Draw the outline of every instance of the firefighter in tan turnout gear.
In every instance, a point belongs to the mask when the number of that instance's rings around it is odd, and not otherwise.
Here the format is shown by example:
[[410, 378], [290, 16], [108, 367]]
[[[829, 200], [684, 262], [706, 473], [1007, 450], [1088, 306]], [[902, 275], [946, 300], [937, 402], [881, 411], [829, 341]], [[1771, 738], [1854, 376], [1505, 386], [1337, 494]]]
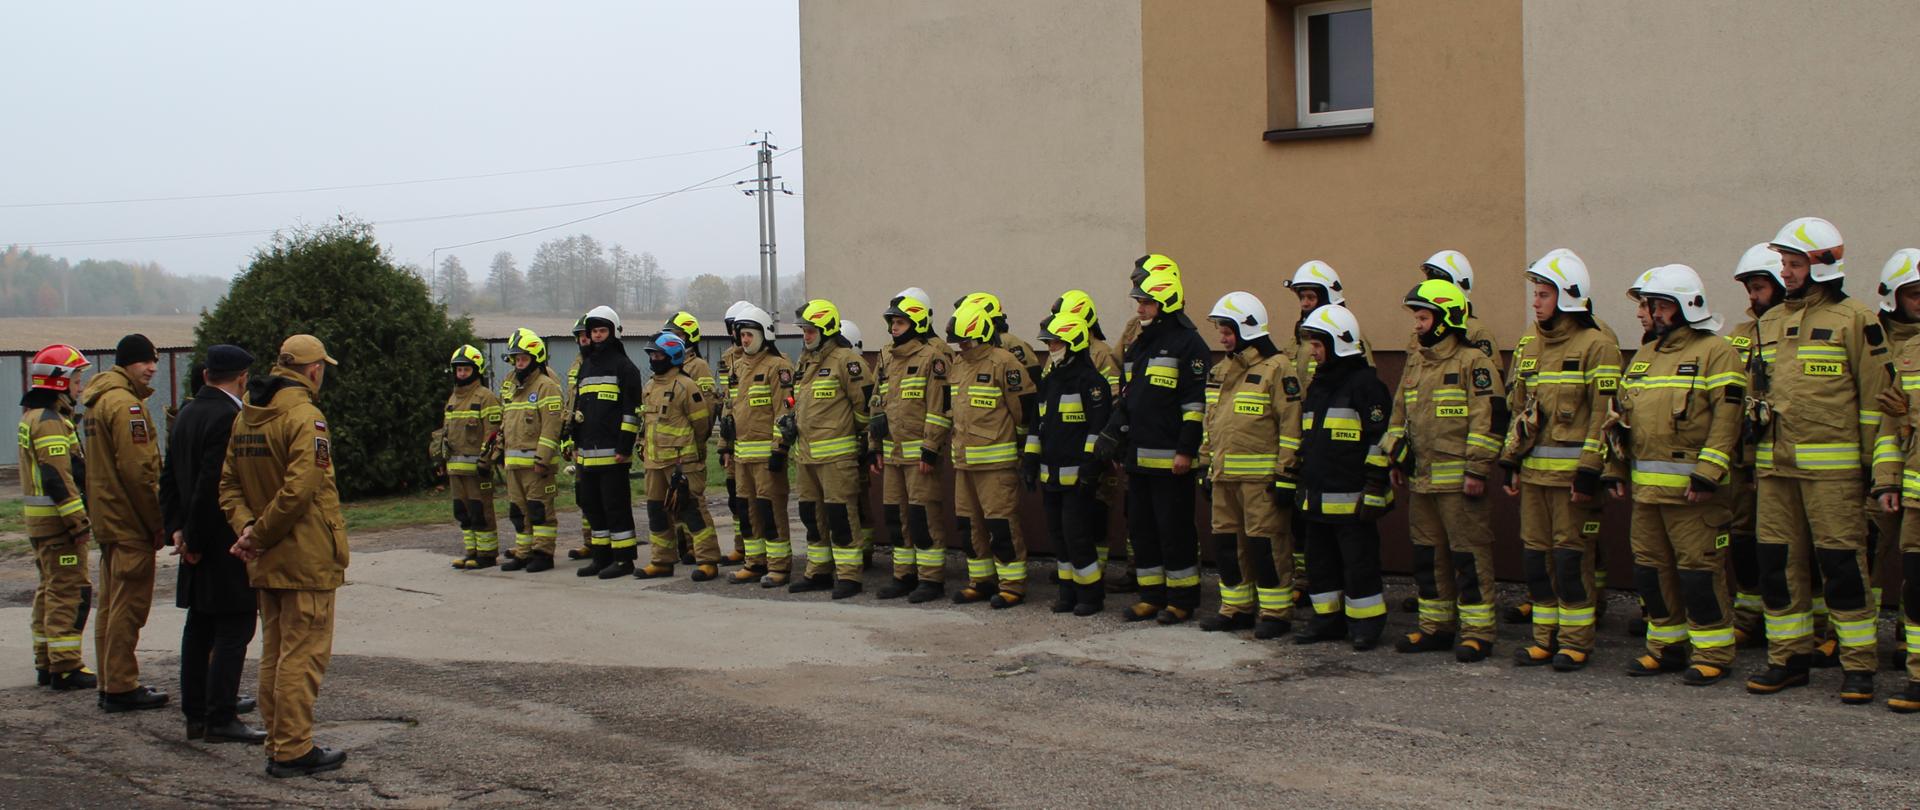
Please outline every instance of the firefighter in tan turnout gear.
[[19, 427], [19, 471], [26, 532], [34, 554], [38, 583], [33, 595], [31, 626], [38, 683], [60, 691], [96, 689], [97, 677], [83, 665], [83, 633], [89, 615], [92, 591], [89, 581], [87, 542], [92, 538], [81, 485], [87, 479], [82, 448], [75, 426], [73, 393], [81, 372], [91, 365], [75, 347], [56, 343], [37, 352], [28, 363], [29, 389], [20, 402], [23, 411]]
[[508, 515], [515, 530], [515, 548], [510, 560], [500, 565], [503, 570], [547, 571], [553, 568], [557, 540], [556, 479], [562, 426], [566, 420], [561, 383], [547, 366], [548, 354], [545, 341], [530, 329], [520, 328], [508, 339], [506, 355], [515, 368], [502, 383], [502, 413], [501, 436], [510, 507]]
[[1405, 653], [1452, 650], [1462, 663], [1483, 661], [1493, 649], [1495, 584], [1486, 482], [1499, 453], [1507, 416], [1503, 384], [1493, 359], [1472, 342], [1466, 294], [1450, 280], [1433, 279], [1416, 286], [1403, 301], [1414, 317], [1414, 342], [1396, 396], [1384, 446], [1395, 485], [1405, 484], [1410, 492], [1410, 531], [1419, 620], [1417, 629], [1396, 641], [1395, 650]]
[[[1756, 528], [1755, 455], [1756, 427], [1751, 406], [1743, 410], [1743, 429], [1733, 472], [1728, 554], [1733, 580], [1733, 621], [1737, 648], [1764, 644], [1764, 605], [1761, 595]], [[1758, 319], [1784, 299], [1785, 290], [1780, 273], [1780, 255], [1764, 241], [1749, 248], [1736, 265], [1734, 276], [1743, 286], [1749, 303], [1748, 319], [1723, 333], [1735, 349], [1748, 376], [1749, 393], [1755, 381], [1755, 364], [1760, 360]]]
[[1220, 611], [1198, 623], [1203, 632], [1252, 628], [1257, 639], [1277, 639], [1289, 631], [1295, 579], [1291, 522], [1296, 485], [1290, 476], [1300, 444], [1300, 407], [1305, 391], [1293, 373], [1293, 359], [1276, 345], [1268, 332], [1269, 318], [1265, 305], [1253, 294], [1236, 290], [1217, 300], [1209, 315], [1227, 355], [1209, 371], [1205, 428], [1199, 453], [1202, 487], [1210, 493], [1212, 542], [1219, 573]]
[[485, 383], [486, 357], [479, 349], [465, 344], [454, 352], [449, 362], [455, 385], [445, 406], [443, 425], [434, 440], [446, 473], [453, 504], [453, 514], [461, 530], [465, 555], [452, 561], [454, 569], [477, 569], [495, 566], [498, 553], [497, 523], [494, 505], [493, 455], [498, 451], [498, 437], [503, 413], [500, 399]]
[[739, 496], [746, 502], [750, 522], [738, 526], [746, 553], [745, 566], [728, 580], [736, 585], [756, 581], [769, 588], [788, 584], [792, 552], [788, 516], [789, 485], [787, 475], [789, 440], [778, 426], [792, 413], [793, 367], [773, 343], [773, 317], [763, 309], [750, 304], [735, 313], [735, 329], [740, 352], [729, 360], [726, 387], [731, 400], [722, 423], [723, 443], [731, 452]]
[[806, 576], [791, 583], [788, 590], [795, 593], [831, 589], [834, 599], [849, 598], [862, 592], [860, 538], [855, 500], [865, 496], [859, 489], [858, 467], [865, 459], [872, 381], [863, 364], [842, 334], [838, 307], [824, 299], [812, 299], [798, 309], [805, 346], [795, 377], [794, 407], [780, 427], [793, 450], [800, 499], [799, 513], [807, 534], [808, 556]]
[[[1920, 518], [1913, 515], [1920, 507], [1920, 443], [1914, 439], [1915, 427], [1920, 425], [1920, 338], [1910, 338], [1898, 346], [1895, 362], [1899, 383], [1882, 397], [1885, 410], [1874, 453], [1875, 487], [1879, 507], [1885, 515], [1899, 517], [1898, 558], [1904, 575], [1900, 610], [1907, 684], [1888, 699], [1888, 709], [1898, 713], [1920, 712]], [[1901, 317], [1911, 320], [1920, 316], [1920, 250], [1909, 248], [1898, 251], [1888, 263], [1888, 272], [1883, 272], [1883, 285]], [[1883, 534], [1881, 542], [1891, 541]]]
[[[674, 334], [682, 339], [687, 347], [686, 359], [682, 367], [684, 372], [696, 385], [709, 405], [714, 406], [723, 401], [722, 380], [704, 357], [701, 346], [703, 338], [700, 321], [689, 312], [680, 311], [673, 314], [662, 327], [662, 332]], [[679, 524], [675, 524], [674, 535], [681, 563], [691, 565], [698, 564], [693, 549], [693, 538]], [[744, 560], [745, 554], [741, 534], [735, 532], [735, 550], [724, 556], [721, 561], [726, 564], [738, 564]], [[722, 407], [710, 407], [710, 421], [716, 421], [721, 415]]]
[[651, 562], [633, 574], [641, 579], [670, 577], [680, 556], [674, 533], [684, 531], [690, 538], [696, 568], [690, 579], [700, 582], [717, 578], [720, 554], [715, 531], [704, 499], [706, 443], [710, 435], [712, 400], [683, 369], [690, 352], [688, 342], [673, 332], [661, 332], [645, 348], [651, 374], [643, 393], [640, 455], [645, 465], [646, 503]]
[[1018, 509], [1020, 487], [1019, 456], [1024, 436], [1037, 408], [1035, 383], [1025, 365], [999, 344], [994, 308], [983, 304], [976, 293], [958, 308], [949, 322], [948, 339], [961, 347], [948, 369], [947, 413], [928, 413], [929, 442], [950, 433], [949, 447], [955, 471], [955, 510], [959, 531], [970, 538], [968, 561], [969, 584], [952, 597], [956, 605], [985, 601], [998, 610], [1023, 603], [1027, 576], [1026, 547]]
[[1570, 250], [1555, 248], [1528, 269], [1535, 322], [1517, 347], [1514, 362], [1513, 396], [1519, 400], [1499, 462], [1508, 472], [1507, 494], [1520, 496], [1524, 572], [1532, 602], [1533, 644], [1516, 651], [1515, 662], [1522, 667], [1552, 664], [1557, 671], [1584, 669], [1593, 651], [1596, 592], [1594, 552], [1602, 521], [1598, 497], [1605, 456], [1602, 428], [1618, 386], [1621, 356], [1614, 338], [1591, 313], [1591, 282], [1585, 263]]
[[940, 470], [944, 447], [928, 446], [928, 413], [947, 413], [948, 373], [953, 351], [934, 333], [933, 316], [925, 291], [910, 287], [893, 298], [884, 314], [892, 343], [883, 351], [870, 427], [872, 445], [880, 451], [873, 473], [881, 476], [884, 499], [883, 518], [893, 543], [893, 580], [876, 593], [877, 599], [907, 597], [911, 603], [921, 603], [944, 596], [944, 565], [948, 539], [945, 484]]
[[1644, 676], [1685, 670], [1684, 683], [1705, 686], [1724, 678], [1733, 660], [1735, 641], [1722, 550], [1730, 545], [1732, 473], [1746, 395], [1746, 378], [1736, 347], [1716, 334], [1720, 320], [1710, 312], [1699, 277], [1690, 267], [1675, 264], [1649, 269], [1634, 284], [1632, 293], [1649, 327], [1644, 342], [1623, 374], [1607, 439], [1612, 452], [1607, 477], [1616, 497], [1624, 497], [1630, 481], [1633, 506], [1631, 525], [1634, 582], [1647, 618], [1646, 652], [1626, 665], [1628, 675]]
[[1877, 666], [1875, 617], [1867, 582], [1866, 519], [1861, 508], [1882, 420], [1881, 397], [1894, 373], [1882, 328], [1871, 310], [1844, 296], [1843, 241], [1838, 230], [1826, 220], [1808, 217], [1786, 223], [1770, 244], [1781, 254], [1786, 300], [1760, 319], [1762, 375], [1756, 375], [1753, 393], [1771, 419], [1762, 418], [1757, 446], [1759, 555], [1768, 642], [1768, 668], [1748, 678], [1747, 691], [1764, 695], [1807, 684], [1814, 650], [1811, 573], [1817, 565], [1844, 673], [1839, 696], [1844, 703], [1870, 703]]

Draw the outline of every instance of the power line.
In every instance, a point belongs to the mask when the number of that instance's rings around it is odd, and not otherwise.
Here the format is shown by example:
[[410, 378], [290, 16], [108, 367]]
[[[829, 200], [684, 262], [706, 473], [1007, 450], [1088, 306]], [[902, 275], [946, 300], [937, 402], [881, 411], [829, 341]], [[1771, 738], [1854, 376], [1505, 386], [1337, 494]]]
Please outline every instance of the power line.
[[[661, 192], [514, 208], [371, 221], [371, 225], [382, 226], [458, 219], [574, 207], [620, 201], [663, 197], [674, 194], [695, 191], [734, 188], [731, 182], [665, 192]], [[255, 229], [239, 231], [128, 237], [32, 242], [8, 240], [0, 240], [0, 244], [15, 244], [30, 248], [58, 247], [194, 240], [266, 235], [274, 234], [280, 229]]]
[[742, 148], [736, 145], [680, 152], [558, 166], [463, 175], [368, 183], [271, 190], [93, 200], [22, 203], [0, 203], [0, 209], [88, 206], [237, 198], [389, 187], [479, 179], [600, 167], [733, 150]]
[[[432, 252], [455, 249], [475, 245], [507, 240], [544, 232], [600, 218], [671, 197], [720, 180], [746, 170], [755, 168], [760, 165], [757, 159], [754, 164], [750, 164], [698, 182], [687, 187], [655, 197], [564, 222], [503, 236], [470, 241], [458, 244], [433, 248]], [[788, 153], [799, 152], [801, 147], [797, 147]]]

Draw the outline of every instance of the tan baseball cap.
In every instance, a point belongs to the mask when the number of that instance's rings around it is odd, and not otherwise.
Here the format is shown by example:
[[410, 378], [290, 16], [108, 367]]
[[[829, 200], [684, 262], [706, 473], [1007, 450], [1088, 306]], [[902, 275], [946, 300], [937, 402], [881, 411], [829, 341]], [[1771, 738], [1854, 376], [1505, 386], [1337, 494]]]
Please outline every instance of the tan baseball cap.
[[314, 336], [306, 334], [297, 334], [286, 339], [281, 346], [278, 358], [278, 365], [289, 367], [296, 367], [322, 361], [330, 365], [338, 365], [337, 361], [328, 354], [323, 343]]

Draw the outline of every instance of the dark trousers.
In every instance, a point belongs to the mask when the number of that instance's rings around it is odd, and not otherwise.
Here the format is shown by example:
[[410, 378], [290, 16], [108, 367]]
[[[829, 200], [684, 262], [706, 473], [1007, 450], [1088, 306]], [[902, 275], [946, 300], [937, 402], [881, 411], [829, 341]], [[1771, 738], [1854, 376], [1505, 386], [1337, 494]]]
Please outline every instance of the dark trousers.
[[611, 559], [633, 561], [637, 559], [637, 552], [629, 464], [592, 467], [582, 467], [578, 480], [578, 504], [586, 521], [592, 528], [592, 545], [611, 548]]
[[1371, 520], [1330, 523], [1305, 520], [1306, 566], [1310, 596], [1314, 609], [1313, 628], [1345, 626], [1355, 635], [1370, 634], [1376, 639], [1384, 623], [1379, 538], [1376, 523]]
[[236, 720], [236, 701], [248, 646], [255, 635], [257, 621], [255, 611], [218, 613], [197, 609], [188, 609], [182, 639], [180, 706], [189, 720], [203, 720], [212, 726]]
[[1192, 473], [1181, 475], [1136, 474], [1128, 477], [1128, 523], [1134, 551], [1141, 602], [1193, 610], [1199, 603], [1199, 553], [1194, 513], [1196, 488]]
[[1062, 489], [1047, 488], [1042, 494], [1043, 505], [1051, 543], [1058, 558], [1069, 561], [1073, 569], [1097, 569], [1099, 545], [1105, 542], [1105, 536], [1095, 536], [1096, 510], [1104, 511], [1106, 506], [1096, 500], [1094, 490], [1078, 486]]

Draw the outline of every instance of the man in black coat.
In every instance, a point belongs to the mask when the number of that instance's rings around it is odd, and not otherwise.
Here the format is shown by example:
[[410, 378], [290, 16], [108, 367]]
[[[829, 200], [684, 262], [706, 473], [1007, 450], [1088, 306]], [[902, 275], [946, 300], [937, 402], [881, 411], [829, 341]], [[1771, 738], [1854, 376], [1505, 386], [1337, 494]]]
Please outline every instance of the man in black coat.
[[252, 356], [241, 348], [222, 344], [209, 348], [204, 372], [194, 372], [206, 382], [180, 410], [171, 427], [160, 484], [165, 528], [180, 558], [177, 605], [188, 610], [182, 641], [180, 705], [185, 713], [188, 739], [260, 744], [267, 735], [240, 722], [238, 690], [248, 646], [255, 634], [257, 603], [244, 562], [228, 553], [236, 539], [219, 506], [218, 485], [233, 423], [240, 410]]

